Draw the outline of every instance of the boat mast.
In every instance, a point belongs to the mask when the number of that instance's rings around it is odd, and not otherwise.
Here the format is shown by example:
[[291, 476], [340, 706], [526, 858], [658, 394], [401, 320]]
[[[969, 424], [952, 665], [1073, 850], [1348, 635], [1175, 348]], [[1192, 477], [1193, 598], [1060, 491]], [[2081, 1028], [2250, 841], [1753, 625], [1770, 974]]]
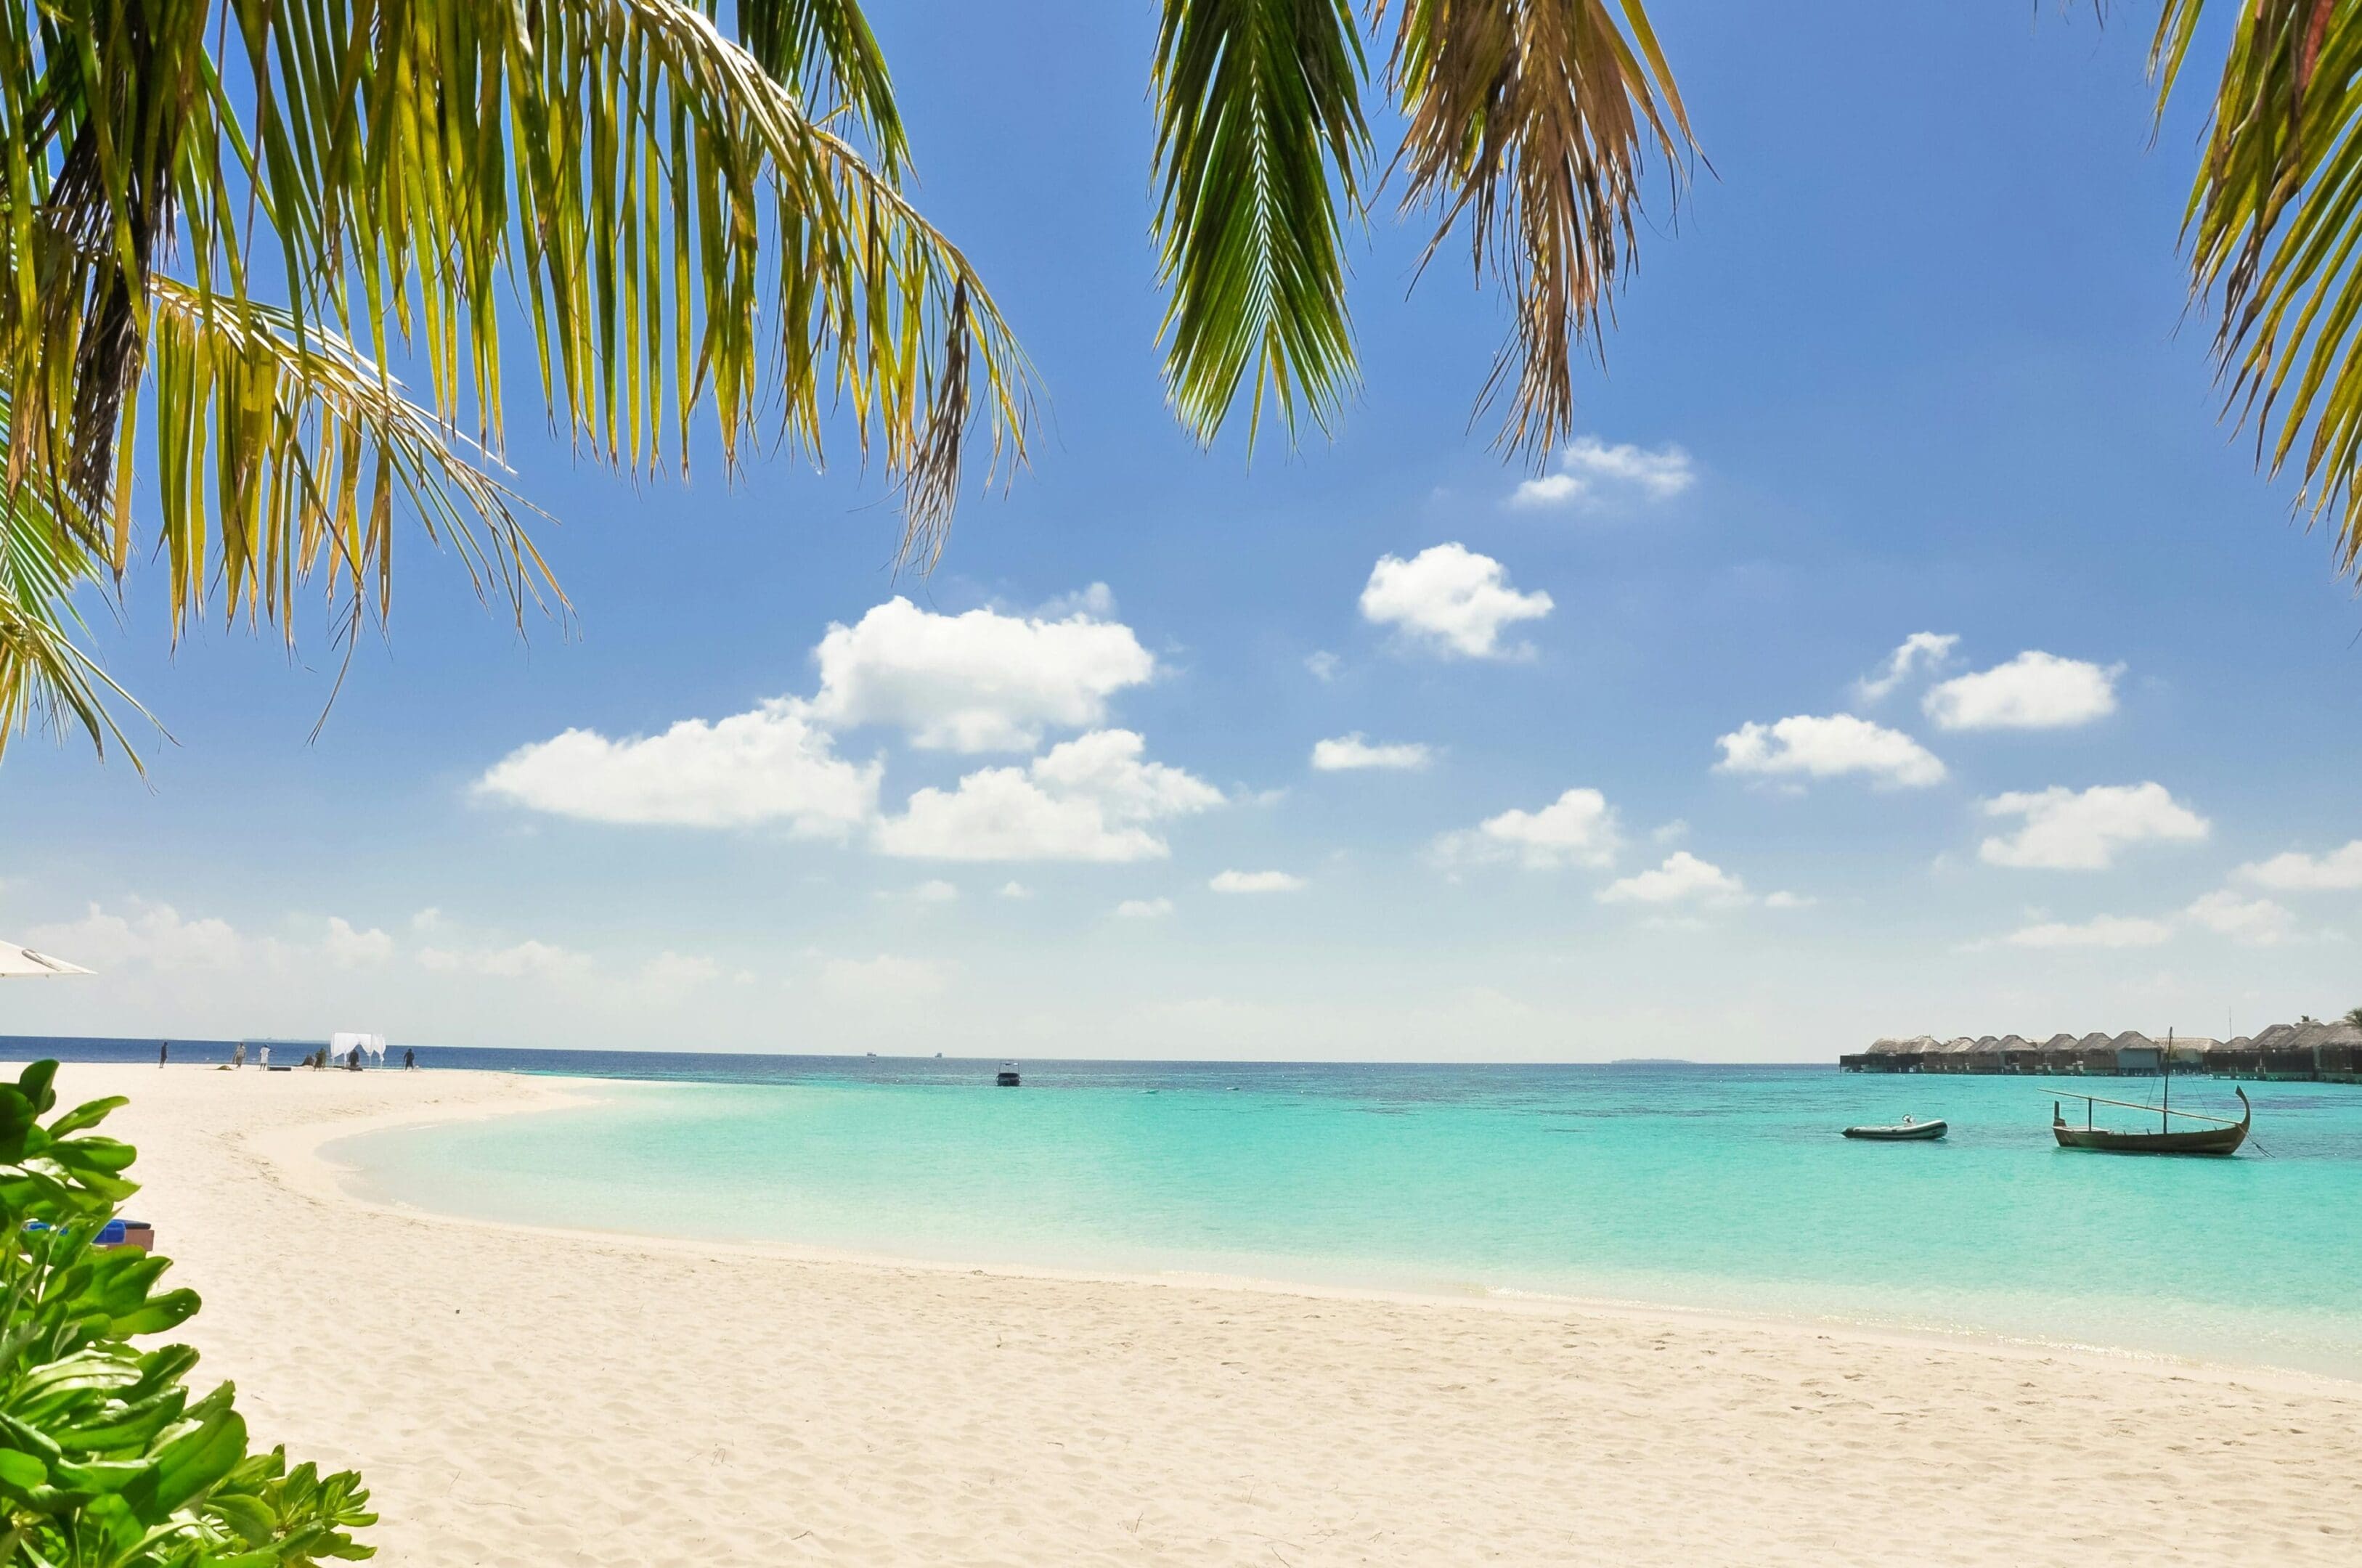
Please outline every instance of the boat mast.
[[2160, 1132], [2169, 1131], [2170, 1064], [2173, 1050], [2174, 1032], [2169, 1026], [2168, 1045], [2161, 1058], [2161, 1073], [2163, 1090], [2160, 1121]]

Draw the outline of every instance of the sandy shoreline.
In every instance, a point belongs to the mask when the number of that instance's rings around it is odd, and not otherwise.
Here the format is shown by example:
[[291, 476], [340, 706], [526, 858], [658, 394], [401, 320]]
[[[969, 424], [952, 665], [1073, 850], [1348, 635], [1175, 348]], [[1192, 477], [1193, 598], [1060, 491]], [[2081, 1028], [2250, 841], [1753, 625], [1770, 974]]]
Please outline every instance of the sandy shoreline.
[[386, 1518], [373, 1536], [389, 1563], [857, 1562], [2350, 1562], [2362, 1550], [2362, 1384], [1643, 1309], [1448, 1300], [896, 1264], [794, 1251], [506, 1227], [369, 1205], [343, 1194], [321, 1145], [377, 1126], [509, 1113], [568, 1099], [564, 1081], [485, 1074], [264, 1074], [71, 1064], [61, 1074], [64, 1095], [133, 1094], [110, 1130], [140, 1144], [141, 1211], [207, 1309], [186, 1331], [211, 1376], [235, 1378], [259, 1439], [365, 1471]]

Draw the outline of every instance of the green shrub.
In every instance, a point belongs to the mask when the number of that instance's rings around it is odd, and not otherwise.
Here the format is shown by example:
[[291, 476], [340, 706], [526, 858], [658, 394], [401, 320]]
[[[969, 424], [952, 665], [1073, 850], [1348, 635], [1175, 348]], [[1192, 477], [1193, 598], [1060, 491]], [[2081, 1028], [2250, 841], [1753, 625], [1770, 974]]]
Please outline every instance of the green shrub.
[[199, 1297], [188, 1289], [157, 1289], [169, 1263], [132, 1248], [93, 1249], [93, 1239], [137, 1187], [123, 1176], [135, 1157], [131, 1145], [91, 1132], [123, 1099], [99, 1099], [42, 1123], [54, 1106], [55, 1062], [39, 1062], [0, 1088], [0, 1563], [41, 1568], [280, 1568], [372, 1554], [348, 1532], [375, 1521], [356, 1474], [320, 1476], [310, 1463], [288, 1470], [282, 1450], [252, 1454], [230, 1384], [193, 1399], [184, 1383], [198, 1356], [184, 1345], [141, 1350], [130, 1341], [172, 1329], [198, 1311]]

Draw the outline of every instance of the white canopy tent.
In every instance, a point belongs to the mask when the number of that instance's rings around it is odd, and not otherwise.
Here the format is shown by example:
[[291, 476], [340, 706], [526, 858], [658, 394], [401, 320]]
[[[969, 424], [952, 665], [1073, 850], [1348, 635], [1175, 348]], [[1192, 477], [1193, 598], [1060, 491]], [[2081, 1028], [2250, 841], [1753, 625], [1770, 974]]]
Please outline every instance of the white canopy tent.
[[0, 978], [84, 975], [93, 973], [89, 969], [13, 943], [0, 942]]
[[350, 1032], [337, 1032], [332, 1034], [330, 1043], [330, 1056], [332, 1064], [340, 1065], [346, 1061], [353, 1050], [359, 1049], [365, 1056], [372, 1057], [381, 1066], [388, 1047], [382, 1034]]

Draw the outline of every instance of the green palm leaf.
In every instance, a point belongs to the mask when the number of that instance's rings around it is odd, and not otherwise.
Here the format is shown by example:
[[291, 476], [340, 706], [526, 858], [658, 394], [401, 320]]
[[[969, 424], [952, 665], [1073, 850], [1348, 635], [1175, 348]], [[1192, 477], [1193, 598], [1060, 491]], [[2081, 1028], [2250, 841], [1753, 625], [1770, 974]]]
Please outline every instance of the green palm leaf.
[[[2362, 449], [2362, 275], [2355, 261], [2362, 236], [2362, 8], [2328, 0], [2250, 0], [2238, 7], [2186, 220], [2194, 288], [2220, 305], [2215, 350], [2236, 419], [2256, 421], [2258, 459], [2275, 475], [2295, 456], [2304, 475], [2299, 508], [2335, 519], [2337, 566], [2349, 575], [2362, 567], [2362, 499], [2355, 482]], [[2204, 0], [2167, 0], [2151, 54], [2163, 104], [2180, 79], [2204, 9]]]
[[1617, 283], [1633, 264], [1641, 175], [1650, 148], [1663, 154], [1676, 196], [1691, 139], [1686, 114], [1650, 24], [1638, 0], [1402, 0], [1389, 72], [1409, 123], [1397, 160], [1406, 176], [1405, 209], [1438, 213], [1429, 255], [1462, 224], [1477, 276], [1495, 275], [1514, 300], [1514, 325], [1485, 387], [1479, 406], [1508, 397], [1499, 445], [1539, 459], [1572, 432], [1574, 351], [1586, 336], [1595, 348]]
[[1354, 381], [1354, 360], [1346, 304], [1340, 211], [1356, 211], [1368, 137], [1358, 98], [1365, 64], [1349, 0], [1166, 0], [1154, 67], [1162, 193], [1157, 217], [1164, 278], [1173, 291], [1163, 330], [1168, 390], [1182, 422], [1200, 441], [1210, 442], [1248, 382], [1250, 442], [1270, 396], [1293, 435], [1300, 414], [1328, 430]]

